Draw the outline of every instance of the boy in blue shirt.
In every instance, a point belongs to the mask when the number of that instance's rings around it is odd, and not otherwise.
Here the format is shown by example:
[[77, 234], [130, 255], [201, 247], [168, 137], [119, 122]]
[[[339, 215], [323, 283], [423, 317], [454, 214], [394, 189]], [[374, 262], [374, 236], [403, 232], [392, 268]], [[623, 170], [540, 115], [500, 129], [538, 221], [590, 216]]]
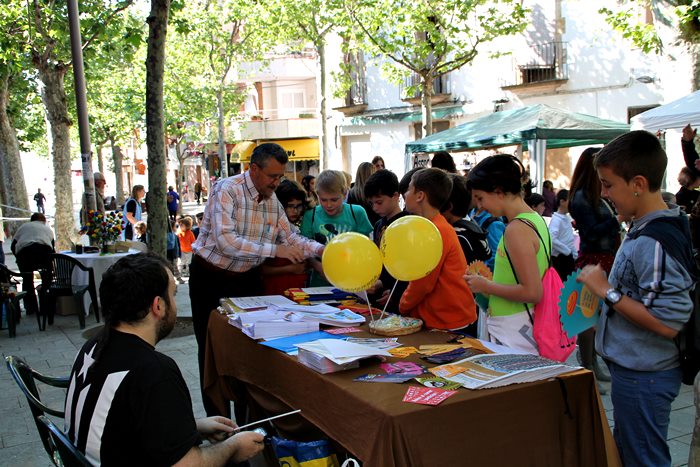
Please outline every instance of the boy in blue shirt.
[[[347, 191], [344, 175], [340, 171], [326, 170], [320, 173], [316, 181], [316, 191], [318, 195], [320, 205], [306, 212], [301, 225], [301, 234], [318, 242], [325, 245], [334, 237], [342, 233], [351, 232], [358, 232], [368, 236], [373, 229], [366, 212], [362, 206], [350, 205], [345, 202]], [[330, 285], [322, 275], [322, 268], [320, 259], [311, 258], [310, 261], [313, 268], [310, 284], [312, 286], [326, 286]]]
[[629, 466], [669, 466], [671, 462], [670, 451], [666, 441], [672, 401], [678, 396], [682, 376], [677, 345], [674, 340], [694, 308], [689, 292], [694, 282], [691, 243], [687, 217], [678, 208], [668, 209], [661, 196], [660, 187], [666, 169], [667, 157], [657, 138], [646, 131], [635, 131], [616, 138], [598, 153], [595, 163], [602, 186], [602, 196], [612, 201], [621, 217], [634, 223], [617, 253], [609, 279], [599, 265], [587, 265], [577, 278], [605, 302], [597, 328], [596, 350], [608, 364], [612, 379], [611, 397], [614, 409], [614, 436], [623, 464]]

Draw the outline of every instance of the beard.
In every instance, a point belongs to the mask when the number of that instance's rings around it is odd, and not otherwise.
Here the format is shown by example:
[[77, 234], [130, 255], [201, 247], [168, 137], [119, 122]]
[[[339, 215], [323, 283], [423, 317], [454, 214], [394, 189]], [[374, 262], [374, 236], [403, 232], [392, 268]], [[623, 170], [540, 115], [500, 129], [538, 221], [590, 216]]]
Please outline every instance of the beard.
[[173, 307], [170, 306], [170, 302], [166, 304], [167, 307], [166, 314], [163, 320], [160, 321], [158, 327], [156, 334], [157, 342], [158, 342], [166, 337], [171, 333], [174, 328], [176, 321], [176, 313]]

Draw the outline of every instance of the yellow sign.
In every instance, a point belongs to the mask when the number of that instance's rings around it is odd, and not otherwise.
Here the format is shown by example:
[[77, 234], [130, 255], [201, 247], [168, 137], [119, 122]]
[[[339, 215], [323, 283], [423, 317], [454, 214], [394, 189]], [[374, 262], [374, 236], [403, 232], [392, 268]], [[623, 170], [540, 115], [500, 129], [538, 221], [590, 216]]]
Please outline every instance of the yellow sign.
[[[320, 150], [319, 140], [316, 138], [305, 138], [303, 139], [296, 139], [265, 141], [259, 141], [258, 144], [261, 144], [269, 142], [279, 144], [282, 148], [286, 150], [290, 161], [319, 160]], [[240, 162], [249, 162], [255, 144], [250, 142], [243, 142], [236, 145], [237, 149], [239, 145], [248, 144], [247, 150], [239, 153], [240, 157]]]

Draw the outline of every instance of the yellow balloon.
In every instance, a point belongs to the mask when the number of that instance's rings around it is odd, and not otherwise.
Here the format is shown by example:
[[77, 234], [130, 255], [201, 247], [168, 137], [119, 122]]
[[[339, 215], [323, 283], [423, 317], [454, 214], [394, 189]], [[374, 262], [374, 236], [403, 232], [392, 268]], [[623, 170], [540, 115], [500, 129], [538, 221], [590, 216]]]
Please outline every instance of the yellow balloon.
[[361, 292], [371, 287], [378, 279], [382, 269], [381, 255], [376, 245], [367, 237], [358, 233], [349, 232], [341, 234], [333, 238], [326, 246], [322, 258], [322, 265], [324, 274], [329, 282], [334, 286], [347, 292]]
[[380, 248], [384, 265], [389, 273], [398, 280], [409, 281], [420, 279], [431, 273], [439, 263], [442, 253], [443, 245], [440, 233], [436, 226], [429, 220], [420, 216], [408, 215], [395, 221], [389, 225], [382, 236]]

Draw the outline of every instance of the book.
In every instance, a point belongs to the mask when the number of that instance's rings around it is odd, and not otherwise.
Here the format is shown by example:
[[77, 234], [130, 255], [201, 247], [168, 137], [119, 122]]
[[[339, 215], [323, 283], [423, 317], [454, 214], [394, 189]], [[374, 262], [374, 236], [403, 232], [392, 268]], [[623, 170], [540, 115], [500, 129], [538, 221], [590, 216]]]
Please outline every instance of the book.
[[254, 310], [265, 309], [273, 305], [293, 305], [296, 303], [281, 295], [270, 295], [268, 296], [233, 297], [229, 299], [235, 306], [243, 310]]
[[469, 389], [483, 389], [499, 387], [514, 384], [543, 380], [581, 368], [567, 365], [535, 355], [525, 354], [506, 354], [496, 353], [489, 354], [477, 355], [452, 363], [431, 368], [429, 372], [447, 380], [456, 382]]
[[371, 347], [342, 340], [330, 339], [321, 339], [315, 341], [297, 344], [295, 345], [299, 348], [298, 357], [299, 362], [317, 371], [324, 373], [339, 371], [350, 368], [355, 368], [359, 366], [359, 360], [366, 358], [377, 356], [391, 356], [387, 351]]

